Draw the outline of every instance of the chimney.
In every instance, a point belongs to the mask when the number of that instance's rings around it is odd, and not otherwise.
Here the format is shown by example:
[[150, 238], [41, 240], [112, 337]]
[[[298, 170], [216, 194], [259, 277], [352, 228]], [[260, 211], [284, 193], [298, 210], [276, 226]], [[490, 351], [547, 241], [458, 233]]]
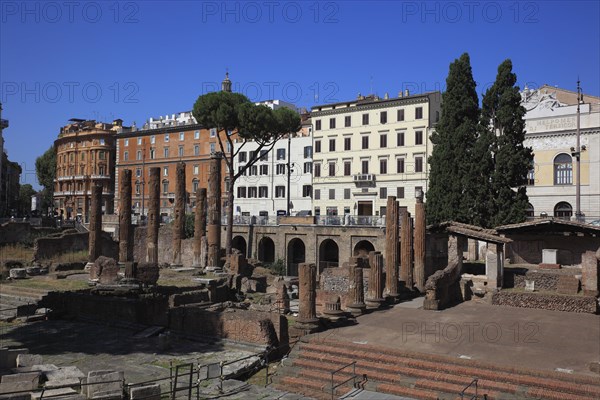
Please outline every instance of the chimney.
[[405, 95], [404, 93], [405, 97], [406, 97], [410, 95], [409, 93], [409, 89], [405, 89]]

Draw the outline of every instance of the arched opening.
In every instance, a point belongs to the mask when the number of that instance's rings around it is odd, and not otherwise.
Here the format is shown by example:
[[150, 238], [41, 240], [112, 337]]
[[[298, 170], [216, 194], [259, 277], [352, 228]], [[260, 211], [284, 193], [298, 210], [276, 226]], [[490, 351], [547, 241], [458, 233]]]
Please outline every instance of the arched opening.
[[361, 266], [364, 267], [369, 267], [368, 260], [369, 252], [375, 251], [373, 244], [367, 240], [363, 240], [358, 242], [354, 248], [353, 252], [353, 256], [363, 259]]
[[559, 202], [554, 208], [554, 217], [560, 218], [568, 220], [570, 219], [573, 213], [572, 207], [569, 203], [565, 202]]
[[241, 236], [235, 236], [232, 240], [232, 248], [234, 248], [238, 250], [246, 257], [247, 257], [247, 244], [245, 238]]
[[288, 244], [287, 267], [287, 276], [298, 276], [298, 264], [305, 262], [305, 246], [302, 240], [297, 238], [293, 238]]
[[275, 262], [275, 246], [273, 240], [269, 237], [264, 237], [259, 241], [258, 248], [258, 260], [266, 264]]
[[530, 203], [528, 203], [528, 205], [525, 211], [526, 215], [527, 219], [535, 217], [535, 211], [534, 206]]
[[561, 153], [555, 157], [554, 162], [554, 185], [571, 185], [573, 182], [572, 159], [570, 155], [565, 153]]
[[339, 248], [337, 244], [334, 240], [330, 239], [326, 239], [320, 244], [319, 249], [319, 271], [321, 271], [325, 268], [338, 267], [339, 265]]

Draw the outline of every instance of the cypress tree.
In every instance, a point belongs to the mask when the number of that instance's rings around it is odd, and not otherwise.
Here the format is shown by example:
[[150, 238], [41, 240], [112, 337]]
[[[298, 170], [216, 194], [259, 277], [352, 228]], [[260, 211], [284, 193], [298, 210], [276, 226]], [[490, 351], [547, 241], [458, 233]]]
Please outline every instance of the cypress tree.
[[427, 195], [427, 216], [429, 224], [451, 220], [468, 223], [480, 223], [481, 217], [480, 213], [482, 193], [487, 193], [488, 179], [477, 159], [482, 151], [477, 143], [479, 118], [480, 114], [476, 84], [473, 78], [469, 55], [465, 53], [451, 64], [446, 82], [446, 90], [443, 94], [441, 118], [431, 138], [434, 147], [430, 159], [430, 183]]
[[521, 100], [516, 74], [512, 72], [512, 61], [508, 59], [500, 64], [494, 85], [485, 94], [482, 102], [481, 123], [481, 129], [489, 136], [493, 138], [493, 172], [491, 176], [491, 209], [489, 225], [494, 226], [525, 221], [528, 202], [526, 191], [527, 174], [533, 160], [533, 155], [531, 149], [524, 146], [525, 133], [524, 108], [521, 104]]

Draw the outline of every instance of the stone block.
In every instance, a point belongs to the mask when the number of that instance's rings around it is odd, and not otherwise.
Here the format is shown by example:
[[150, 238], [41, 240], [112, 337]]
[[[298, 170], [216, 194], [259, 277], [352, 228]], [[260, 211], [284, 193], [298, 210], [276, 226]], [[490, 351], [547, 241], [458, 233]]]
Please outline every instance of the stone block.
[[32, 396], [30, 392], [25, 392], [27, 393], [4, 394], [0, 394], [0, 400], [31, 400]]
[[17, 358], [19, 354], [27, 354], [29, 350], [25, 349], [12, 349], [0, 348], [0, 369], [14, 368], [17, 367]]
[[45, 376], [48, 371], [54, 371], [59, 369], [56, 365], [52, 364], [42, 364], [38, 365], [35, 365], [23, 367], [19, 367], [12, 370], [17, 373], [30, 372], [36, 371], [39, 372]]
[[586, 251], [582, 256], [582, 284], [585, 295], [594, 296], [598, 296], [599, 292], [599, 262], [594, 251]]
[[75, 386], [80, 385], [81, 379], [85, 378], [85, 374], [75, 366], [71, 366], [67, 367], [62, 367], [56, 370], [46, 371], [46, 377], [48, 380], [45, 384], [45, 388], [55, 388], [63, 386]]
[[139, 263], [137, 267], [137, 279], [142, 283], [146, 285], [156, 285], [159, 278], [159, 267], [157, 263]]
[[540, 269], [561, 269], [561, 265], [559, 264], [555, 264], [541, 263], [538, 265]]
[[578, 279], [573, 276], [565, 275], [559, 277], [557, 288], [557, 292], [561, 294], [577, 294], [579, 290], [579, 285], [580, 283]]
[[16, 362], [16, 366], [19, 367], [27, 367], [35, 365], [39, 365], [43, 364], [43, 358], [41, 355], [25, 354], [19, 354], [17, 357]]
[[118, 280], [118, 274], [120, 269], [117, 263], [114, 259], [102, 256], [96, 260], [94, 264], [94, 268], [97, 271], [100, 284], [109, 285], [116, 284]]
[[[0, 382], [0, 394], [30, 391], [38, 387], [33, 388], [31, 382], [27, 381], [13, 381], [9, 382]], [[17, 394], [19, 393], [14, 393]]]
[[42, 397], [42, 392], [31, 393], [33, 400], [38, 400], [43, 397], [44, 398], [51, 398], [52, 400], [61, 399], [74, 399], [80, 396], [78, 392], [72, 388], [60, 388], [58, 389], [49, 389], [44, 391]]
[[27, 372], [25, 373], [21, 373], [5, 375], [1, 377], [1, 383], [11, 384], [12, 383], [24, 383], [22, 384], [28, 388], [22, 390], [34, 390], [38, 388], [39, 384], [40, 376], [40, 372]]
[[161, 400], [161, 389], [159, 384], [153, 384], [147, 386], [135, 387], [131, 388], [130, 393], [130, 400]]
[[27, 277], [26, 269], [24, 268], [14, 268], [9, 271], [9, 275], [11, 279], [23, 279]]
[[97, 398], [106, 398], [104, 399], [112, 398], [115, 393], [122, 397], [123, 389], [124, 372], [120, 371], [98, 370], [100, 371], [89, 371], [87, 378], [87, 395], [88, 399]]
[[545, 264], [557, 264], [557, 256], [558, 250], [556, 249], [542, 249], [542, 263]]

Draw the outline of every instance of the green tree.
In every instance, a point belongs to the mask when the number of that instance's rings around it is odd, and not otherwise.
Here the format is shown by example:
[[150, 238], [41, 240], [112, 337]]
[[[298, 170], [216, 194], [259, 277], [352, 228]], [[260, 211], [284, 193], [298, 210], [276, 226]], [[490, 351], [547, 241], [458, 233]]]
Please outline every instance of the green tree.
[[[254, 165], [260, 158], [261, 154], [269, 153], [273, 148], [276, 142], [286, 134], [296, 132], [301, 128], [299, 115], [293, 111], [283, 108], [274, 111], [263, 105], [254, 105], [242, 94], [220, 91], [199, 96], [193, 107], [193, 114], [199, 124], [207, 128], [216, 128], [219, 133], [217, 136], [220, 150], [223, 156], [227, 169], [228, 180], [230, 189], [227, 194], [226, 213], [227, 217], [226, 254], [231, 254], [234, 201], [234, 194], [233, 190], [235, 183], [239, 177], [245, 174], [247, 169]], [[239, 170], [234, 170], [234, 159], [249, 141], [257, 144], [253, 154]], [[233, 143], [238, 139], [237, 148]]]
[[492, 211], [490, 218], [489, 225], [494, 226], [525, 221], [526, 215], [526, 210], [528, 206], [528, 198], [526, 192], [527, 174], [533, 161], [533, 155], [531, 149], [524, 146], [525, 133], [524, 108], [521, 104], [521, 99], [516, 75], [512, 70], [512, 61], [508, 59], [499, 65], [495, 82], [486, 92], [482, 100], [481, 126], [493, 139], [493, 171], [491, 175], [491, 189], [490, 202]]
[[35, 164], [38, 181], [43, 188], [42, 203], [42, 210], [46, 210], [52, 206], [54, 186], [54, 181], [56, 173], [56, 152], [54, 146], [51, 146], [46, 152], [37, 158]]
[[443, 94], [441, 118], [431, 138], [434, 147], [430, 159], [430, 183], [427, 195], [427, 216], [429, 224], [452, 220], [468, 223], [479, 223], [481, 219], [481, 208], [480, 199], [486, 197], [485, 193], [489, 184], [489, 176], [478, 161], [485, 153], [485, 146], [477, 142], [478, 137], [479, 105], [470, 63], [470, 56], [466, 53], [451, 64], [446, 82], [446, 90]]
[[36, 192], [30, 184], [22, 184], [19, 189], [19, 203], [18, 207], [21, 215], [26, 215], [30, 214], [31, 210], [31, 201], [32, 197]]

